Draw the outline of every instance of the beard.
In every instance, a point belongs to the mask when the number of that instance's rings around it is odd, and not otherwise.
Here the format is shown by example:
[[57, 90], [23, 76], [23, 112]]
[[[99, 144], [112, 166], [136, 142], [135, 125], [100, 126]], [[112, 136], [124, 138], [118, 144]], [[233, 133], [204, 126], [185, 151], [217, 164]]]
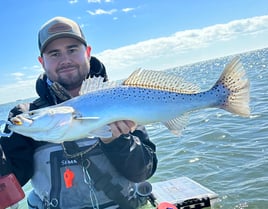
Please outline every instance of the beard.
[[[67, 90], [70, 91], [81, 87], [82, 83], [86, 78], [88, 75], [90, 66], [86, 65], [82, 66], [77, 65], [73, 65], [71, 66], [66, 67], [68, 68], [63, 68], [57, 69], [57, 76], [58, 74], [57, 82], [61, 85]], [[73, 69], [70, 71], [68, 71], [68, 69]]]

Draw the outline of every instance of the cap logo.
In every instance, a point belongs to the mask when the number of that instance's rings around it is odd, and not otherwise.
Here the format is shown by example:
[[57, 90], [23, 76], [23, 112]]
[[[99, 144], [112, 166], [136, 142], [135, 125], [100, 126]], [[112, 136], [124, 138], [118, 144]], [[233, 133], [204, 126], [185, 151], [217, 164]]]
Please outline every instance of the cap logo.
[[55, 24], [48, 29], [48, 33], [52, 34], [62, 32], [72, 31], [72, 27], [66, 24], [62, 23], [59, 23]]

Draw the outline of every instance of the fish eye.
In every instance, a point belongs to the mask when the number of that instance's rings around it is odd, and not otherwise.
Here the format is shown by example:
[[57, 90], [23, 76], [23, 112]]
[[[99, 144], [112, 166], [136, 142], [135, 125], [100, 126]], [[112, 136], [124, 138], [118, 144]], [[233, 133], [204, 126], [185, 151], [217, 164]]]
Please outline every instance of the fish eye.
[[30, 115], [28, 116], [32, 116], [36, 113], [32, 112], [27, 113]]

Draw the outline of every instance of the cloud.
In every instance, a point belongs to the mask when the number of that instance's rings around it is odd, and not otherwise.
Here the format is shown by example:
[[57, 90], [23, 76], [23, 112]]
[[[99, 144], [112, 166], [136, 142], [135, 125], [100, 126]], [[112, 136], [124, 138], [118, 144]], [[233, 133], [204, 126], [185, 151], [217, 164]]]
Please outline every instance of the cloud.
[[[5, 77], [5, 81], [7, 81], [7, 80], [15, 85], [19, 84], [20, 85], [27, 85], [27, 82], [30, 80], [36, 80], [37, 77], [44, 71], [42, 67], [39, 65], [35, 65], [28, 67], [29, 66], [25, 66], [21, 68], [21, 71], [17, 72], [13, 72], [4, 75]], [[5, 88], [6, 84], [6, 82], [2, 82], [0, 85], [0, 88]]]
[[[94, 10], [96, 11], [88, 10], [86, 12], [93, 16], [98, 15], [111, 15], [118, 12], [118, 10], [116, 9], [107, 10], [99, 9]], [[127, 13], [136, 9], [132, 8], [124, 8], [120, 10], [123, 11], [121, 12]], [[117, 17], [114, 19], [118, 19]]]
[[88, 3], [101, 3], [101, 0], [88, 0]]
[[24, 74], [20, 72], [14, 72], [16, 73], [11, 73], [11, 76], [16, 80], [21, 80], [23, 78]]
[[[154, 69], [165, 69], [171, 67], [192, 63], [206, 59], [210, 59], [234, 53], [243, 52], [240, 50], [248, 50], [266, 47], [263, 41], [257, 46], [258, 36], [265, 37], [268, 35], [268, 16], [261, 16], [245, 19], [232, 21], [226, 24], [219, 24], [199, 29], [181, 31], [166, 37], [162, 37], [141, 42], [116, 49], [112, 50], [106, 50], [96, 55], [101, 59], [109, 70], [111, 79], [119, 79], [124, 78], [135, 69], [140, 67]], [[268, 45], [267, 37], [266, 42], [266, 46]]]
[[[99, 0], [88, 0], [88, 3], [100, 3], [103, 1]], [[104, 0], [105, 3], [109, 3], [113, 1], [114, 0]]]
[[32, 72], [30, 73], [34, 72], [38, 72], [37, 73], [43, 72], [43, 69], [41, 65], [35, 65], [28, 67], [29, 66], [24, 66], [22, 69], [26, 72]]
[[126, 13], [134, 10], [134, 8], [123, 8], [122, 11]]
[[35, 86], [36, 80], [39, 75], [43, 72], [43, 68], [39, 65], [35, 65], [31, 66], [24, 66], [20, 72], [15, 72], [11, 73], [7, 76], [6, 77], [12, 80], [7, 84], [1, 83], [0, 88], [0, 103], [5, 103], [10, 101], [14, 101], [20, 99], [24, 99], [28, 98], [37, 97], [34, 86]]
[[87, 10], [87, 11], [89, 14], [94, 16], [95, 15], [111, 15], [116, 12], [117, 12], [117, 9], [105, 10], [101, 9], [97, 9], [94, 11]]
[[29, 80], [30, 79], [25, 80], [21, 80], [5, 86], [4, 88], [0, 88], [0, 103], [6, 103], [12, 101], [14, 101], [20, 99], [24, 99], [33, 97], [37, 97], [37, 95], [33, 86], [35, 86], [36, 76], [35, 79]]
[[75, 4], [78, 3], [78, 0], [69, 0], [70, 5], [71, 4]]

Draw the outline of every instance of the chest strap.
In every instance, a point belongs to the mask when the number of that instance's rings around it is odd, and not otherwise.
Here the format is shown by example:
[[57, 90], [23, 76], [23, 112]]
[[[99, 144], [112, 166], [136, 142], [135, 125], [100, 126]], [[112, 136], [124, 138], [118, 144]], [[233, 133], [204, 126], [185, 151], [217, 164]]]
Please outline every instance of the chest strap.
[[72, 141], [67, 141], [69, 142], [64, 142], [64, 150], [68, 157], [70, 157], [73, 153], [74, 155], [76, 160], [82, 167], [86, 169], [90, 176], [93, 180], [94, 186], [98, 191], [103, 191], [108, 198], [112, 200], [121, 207], [118, 209], [136, 209], [140, 205], [138, 200], [134, 198], [133, 199], [129, 199], [122, 194], [121, 192], [123, 188], [119, 185], [114, 185], [112, 182], [112, 176], [108, 173], [103, 173], [93, 162], [88, 159], [82, 158], [84, 157], [80, 155], [78, 156], [74, 154], [74, 153], [79, 152], [79, 147], [76, 143]]

